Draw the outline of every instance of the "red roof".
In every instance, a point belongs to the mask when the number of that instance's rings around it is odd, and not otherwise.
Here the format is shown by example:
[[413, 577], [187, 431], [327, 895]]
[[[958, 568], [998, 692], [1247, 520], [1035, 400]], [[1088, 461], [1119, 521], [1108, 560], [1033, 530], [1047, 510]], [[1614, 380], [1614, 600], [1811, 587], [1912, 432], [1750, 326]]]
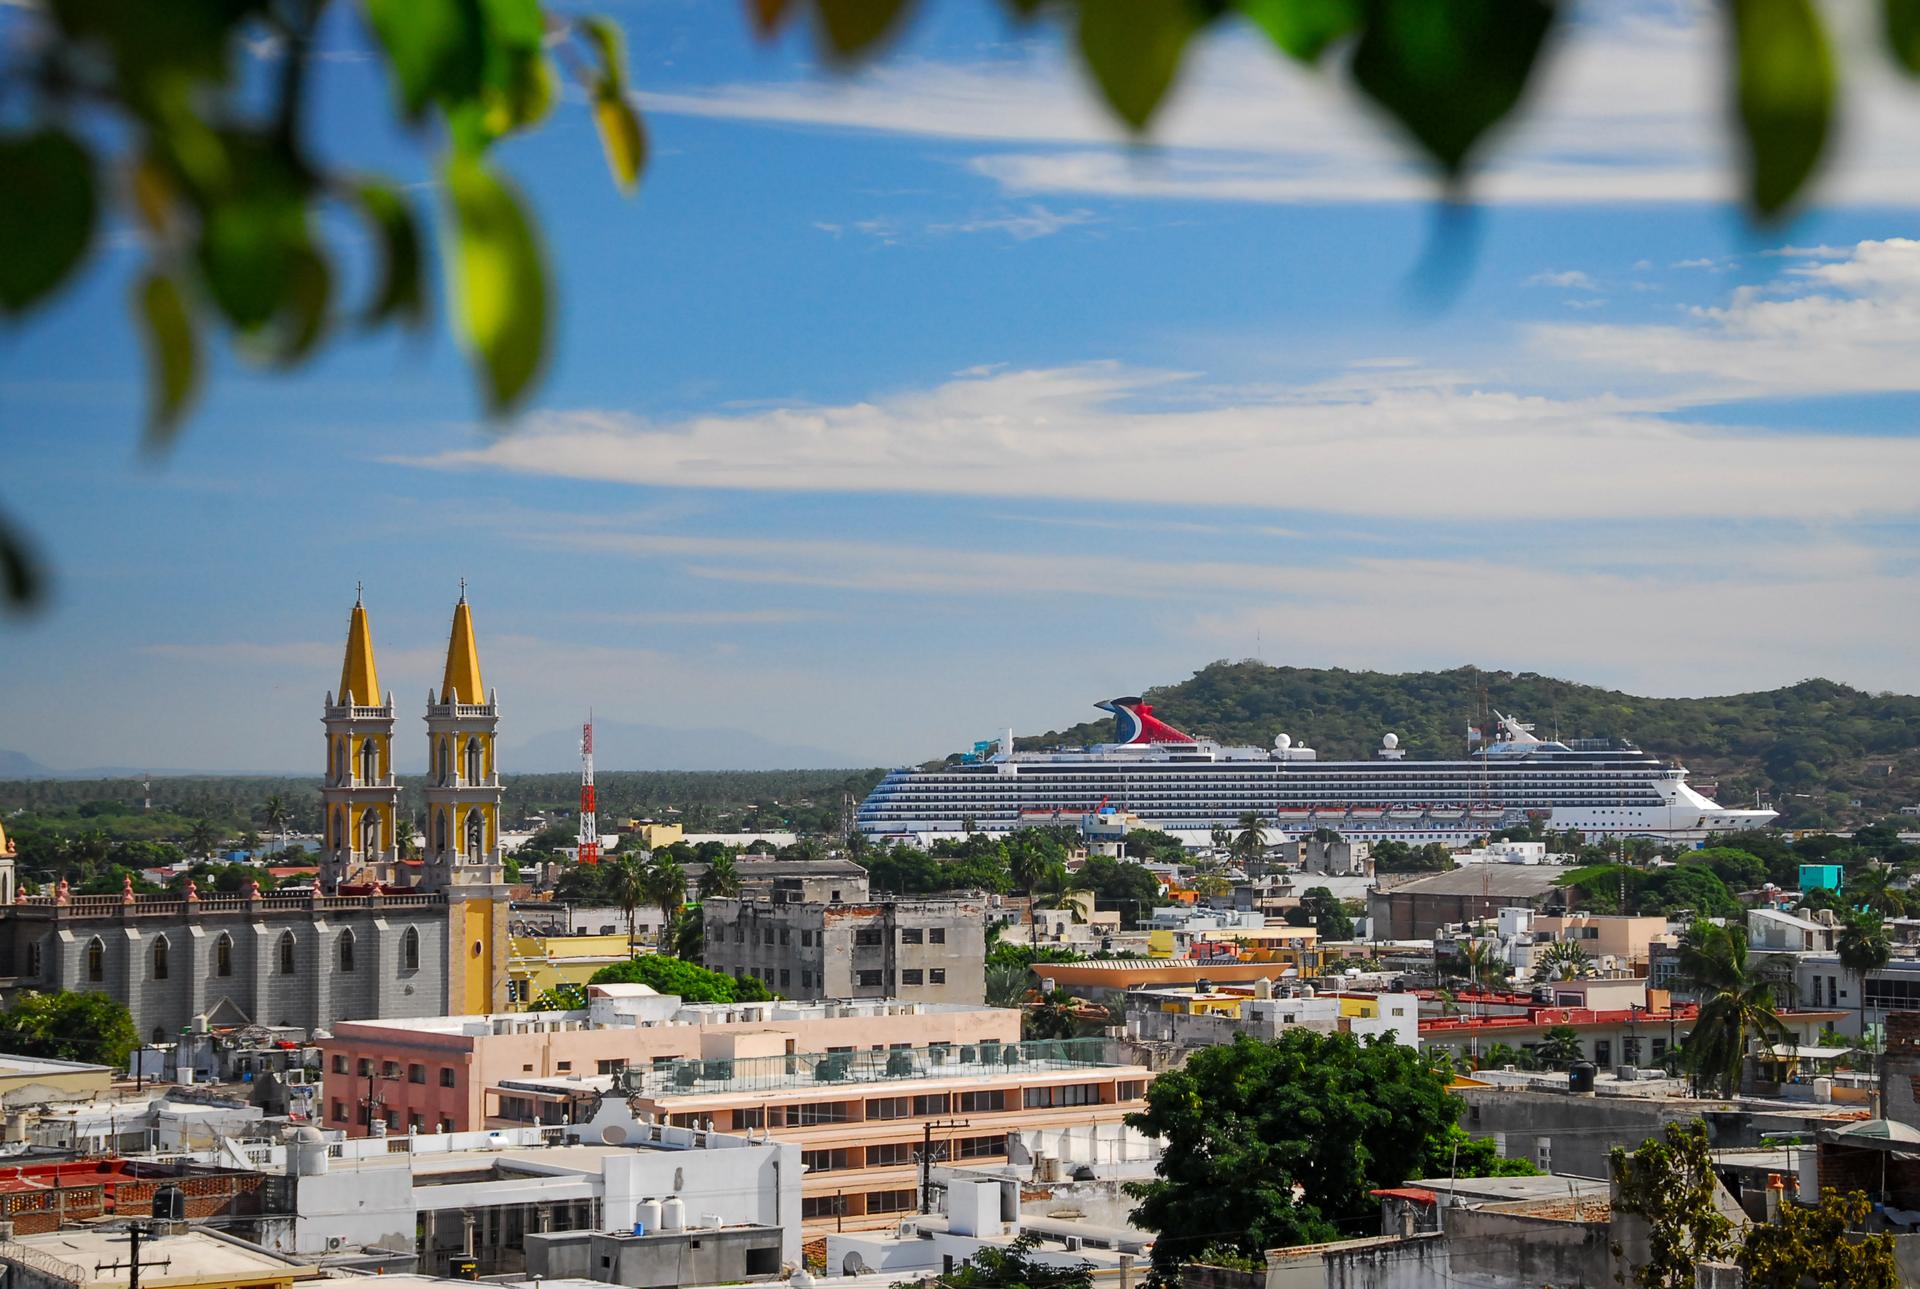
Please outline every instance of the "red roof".
[[1402, 1187], [1370, 1190], [1369, 1194], [1376, 1197], [1391, 1197], [1428, 1205], [1435, 1205], [1438, 1201], [1437, 1192], [1423, 1188]]

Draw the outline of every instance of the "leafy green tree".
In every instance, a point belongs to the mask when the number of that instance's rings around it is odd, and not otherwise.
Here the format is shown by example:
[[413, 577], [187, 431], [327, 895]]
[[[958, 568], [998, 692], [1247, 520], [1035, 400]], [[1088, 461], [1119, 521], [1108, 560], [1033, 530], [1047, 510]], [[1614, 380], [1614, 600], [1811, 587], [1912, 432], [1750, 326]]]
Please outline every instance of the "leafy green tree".
[[772, 996], [761, 982], [750, 976], [735, 977], [712, 971], [675, 957], [660, 955], [642, 955], [626, 962], [611, 964], [596, 971], [589, 980], [590, 984], [623, 983], [645, 984], [659, 993], [676, 995], [686, 1002], [736, 1003], [769, 1000]]
[[1895, 1252], [1895, 1236], [1865, 1231], [1873, 1207], [1865, 1194], [1857, 1191], [1842, 1194], [1830, 1188], [1823, 1190], [1817, 1206], [1783, 1205], [1778, 1222], [1754, 1224], [1747, 1234], [1738, 1260], [1750, 1289], [1801, 1289], [1803, 1285], [1844, 1286], [1848, 1289], [1896, 1289], [1902, 1282]]
[[[943, 1289], [1092, 1289], [1092, 1264], [1085, 1262], [1066, 1264], [1039, 1260], [1031, 1256], [1040, 1243], [1037, 1232], [1024, 1231], [1006, 1246], [987, 1245], [939, 1278]], [[891, 1289], [920, 1289], [921, 1280], [897, 1282]]]
[[1216, 1239], [1227, 1239], [1243, 1253], [1332, 1239], [1377, 1217], [1377, 1203], [1368, 1191], [1448, 1169], [1461, 1105], [1420, 1052], [1382, 1040], [1363, 1045], [1350, 1035], [1294, 1030], [1269, 1043], [1240, 1036], [1234, 1043], [1200, 1050], [1182, 1068], [1161, 1074], [1147, 1090], [1147, 1108], [1128, 1117], [1129, 1125], [1165, 1144], [1153, 1181], [1129, 1184], [1136, 1223], [1158, 1233], [1152, 1261], [1162, 1277]]
[[129, 1056], [140, 1040], [128, 1009], [102, 992], [44, 994], [31, 990], [19, 992], [10, 1006], [0, 1014], [0, 1050], [18, 1055], [101, 1064], [124, 1070]]
[[1717, 1087], [1728, 1095], [1737, 1092], [1749, 1043], [1754, 1037], [1771, 1044], [1790, 1042], [1790, 1036], [1776, 1013], [1771, 983], [1750, 970], [1745, 928], [1695, 921], [1682, 936], [1677, 972], [1682, 983], [1701, 1003], [1687, 1044], [1690, 1073], [1704, 1085]]
[[1077, 876], [1082, 887], [1094, 892], [1096, 909], [1118, 911], [1123, 929], [1135, 929], [1148, 916], [1161, 898], [1161, 881], [1141, 864], [1093, 855], [1085, 861]]
[[1313, 925], [1318, 931], [1322, 942], [1343, 941], [1352, 939], [1354, 931], [1354, 920], [1345, 913], [1340, 901], [1326, 886], [1316, 886], [1308, 889], [1303, 893], [1297, 906], [1286, 911], [1285, 920], [1289, 925], [1300, 926]]
[[1662, 1138], [1646, 1140], [1631, 1154], [1616, 1146], [1610, 1153], [1611, 1174], [1618, 1193], [1614, 1209], [1643, 1218], [1648, 1232], [1648, 1261], [1632, 1270], [1640, 1289], [1693, 1289], [1698, 1263], [1726, 1259], [1737, 1248], [1731, 1224], [1713, 1201], [1717, 1184], [1705, 1125], [1698, 1121], [1666, 1124]]

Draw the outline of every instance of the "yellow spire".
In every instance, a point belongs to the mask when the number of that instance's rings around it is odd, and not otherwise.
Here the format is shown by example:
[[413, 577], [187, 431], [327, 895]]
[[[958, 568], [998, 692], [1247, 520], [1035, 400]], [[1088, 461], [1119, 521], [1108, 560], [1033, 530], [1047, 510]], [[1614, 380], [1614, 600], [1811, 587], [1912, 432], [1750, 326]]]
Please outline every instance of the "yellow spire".
[[341, 705], [379, 706], [382, 702], [367, 615], [358, 594], [352, 612], [340, 686], [336, 701]]
[[440, 697], [442, 703], [480, 704], [485, 702], [471, 613], [465, 594], [463, 580], [461, 597], [455, 609]]

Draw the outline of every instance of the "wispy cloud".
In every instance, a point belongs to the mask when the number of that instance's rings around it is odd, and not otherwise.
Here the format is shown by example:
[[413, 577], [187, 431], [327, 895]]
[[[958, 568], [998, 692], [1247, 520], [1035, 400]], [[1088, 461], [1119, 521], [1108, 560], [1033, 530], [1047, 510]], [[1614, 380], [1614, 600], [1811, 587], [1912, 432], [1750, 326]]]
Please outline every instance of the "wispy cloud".
[[1542, 286], [1598, 292], [1603, 288], [1586, 272], [1578, 270], [1559, 271], [1545, 271], [1533, 274], [1524, 281], [1526, 286]]
[[911, 222], [899, 216], [882, 216], [850, 222], [815, 221], [812, 227], [835, 237], [850, 233], [866, 236], [887, 245], [899, 245], [910, 240], [982, 233], [1002, 234], [1016, 241], [1025, 242], [1051, 236], [1073, 227], [1097, 222], [1099, 217], [1089, 210], [1054, 211], [1041, 204], [1031, 204], [1022, 209], [982, 214], [959, 220]]

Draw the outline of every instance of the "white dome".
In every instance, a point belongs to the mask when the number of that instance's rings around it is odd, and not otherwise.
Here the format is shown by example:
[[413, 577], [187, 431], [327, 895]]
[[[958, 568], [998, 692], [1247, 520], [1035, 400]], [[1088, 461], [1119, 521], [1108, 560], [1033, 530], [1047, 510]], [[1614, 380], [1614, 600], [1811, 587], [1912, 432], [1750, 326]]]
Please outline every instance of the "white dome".
[[1383, 736], [1382, 743], [1383, 748], [1391, 750], [1398, 747], [1399, 741], [1397, 734], [1389, 732]]
[[1292, 739], [1290, 735], [1286, 733], [1280, 733], [1275, 736], [1274, 741], [1274, 745], [1277, 749], [1286, 750], [1292, 746]]

